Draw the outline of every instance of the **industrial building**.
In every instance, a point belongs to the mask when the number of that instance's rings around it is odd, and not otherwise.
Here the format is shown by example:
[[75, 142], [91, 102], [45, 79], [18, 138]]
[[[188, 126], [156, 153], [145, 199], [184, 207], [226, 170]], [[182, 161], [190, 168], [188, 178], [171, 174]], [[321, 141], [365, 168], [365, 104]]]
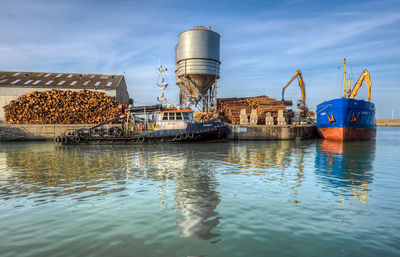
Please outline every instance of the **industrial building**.
[[201, 105], [203, 111], [209, 111], [216, 110], [216, 98], [217, 94], [216, 89], [216, 84], [220, 74], [220, 35], [209, 28], [198, 26], [179, 34], [179, 41], [175, 49], [176, 75], [176, 82], [180, 89], [180, 105]]
[[31, 72], [0, 71], [0, 120], [4, 120], [4, 106], [10, 102], [27, 93], [35, 91], [44, 91], [53, 89], [77, 91], [82, 90], [87, 90], [103, 92], [107, 95], [115, 98], [118, 102], [125, 103], [129, 103], [129, 97], [125, 80], [123, 75], [88, 74], [64, 73]]

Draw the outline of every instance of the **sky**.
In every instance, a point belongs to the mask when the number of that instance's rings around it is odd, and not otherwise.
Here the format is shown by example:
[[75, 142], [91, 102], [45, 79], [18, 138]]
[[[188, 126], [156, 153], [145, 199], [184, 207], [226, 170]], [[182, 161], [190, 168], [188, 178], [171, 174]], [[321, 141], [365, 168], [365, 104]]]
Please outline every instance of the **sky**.
[[[282, 88], [299, 68], [302, 72], [306, 88], [308, 108], [315, 111], [316, 104], [342, 96], [342, 72], [339, 68], [345, 57], [348, 61], [347, 70], [355, 83], [365, 68], [370, 72], [372, 84], [372, 101], [376, 103], [377, 118], [400, 118], [400, 7], [397, 1], [304, 1], [300, 0], [278, 1], [227, 1], [210, 0], [194, 1], [129, 1], [125, 0], [103, 1], [87, 1], [1, 0], [0, 5], [0, 70], [7, 71], [125, 74], [128, 90], [136, 105], [153, 104], [160, 92], [156, 86], [158, 78], [157, 69], [160, 64], [169, 68], [166, 76], [169, 86], [165, 94], [170, 103], [177, 103], [179, 90], [175, 83], [175, 68], [174, 49], [178, 41], [178, 34], [195, 26], [209, 26], [221, 35], [221, 77], [218, 82], [218, 97], [236, 97], [266, 95], [280, 100]], [[285, 99], [295, 102], [300, 98], [300, 90], [296, 81], [286, 90]], [[359, 99], [366, 99], [366, 84], [359, 91]]]

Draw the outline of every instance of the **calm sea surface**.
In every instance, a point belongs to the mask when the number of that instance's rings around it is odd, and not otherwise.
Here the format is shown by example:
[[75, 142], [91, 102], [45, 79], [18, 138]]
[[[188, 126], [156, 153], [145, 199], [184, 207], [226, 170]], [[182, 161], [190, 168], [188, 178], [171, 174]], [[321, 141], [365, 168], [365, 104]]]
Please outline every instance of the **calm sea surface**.
[[400, 128], [379, 128], [377, 141], [339, 144], [320, 140], [263, 142], [259, 141], [246, 141], [214, 144], [199, 144], [128, 146], [57, 146], [52, 143], [0, 143], [0, 256], [193, 256], [400, 256]]

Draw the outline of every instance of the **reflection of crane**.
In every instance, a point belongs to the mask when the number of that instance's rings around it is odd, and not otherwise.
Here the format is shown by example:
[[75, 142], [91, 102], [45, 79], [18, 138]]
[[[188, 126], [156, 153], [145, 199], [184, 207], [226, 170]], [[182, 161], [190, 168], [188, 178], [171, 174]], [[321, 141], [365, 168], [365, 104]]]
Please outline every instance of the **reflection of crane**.
[[301, 88], [301, 98], [297, 103], [297, 108], [301, 110], [300, 116], [303, 117], [308, 117], [309, 115], [309, 111], [307, 107], [306, 106], [306, 98], [305, 85], [303, 80], [301, 71], [299, 70], [296, 71], [296, 72], [286, 85], [283, 87], [282, 92], [282, 101], [284, 101], [284, 93], [286, 89], [293, 81], [296, 77], [298, 79], [300, 90]]
[[369, 102], [371, 95], [371, 91], [372, 83], [371, 85], [370, 75], [368, 71], [366, 70], [365, 69], [354, 86], [353, 90], [350, 92], [349, 93], [349, 98], [355, 98], [357, 94], [359, 89], [362, 85], [362, 82], [365, 80], [367, 86], [367, 90], [368, 100]]

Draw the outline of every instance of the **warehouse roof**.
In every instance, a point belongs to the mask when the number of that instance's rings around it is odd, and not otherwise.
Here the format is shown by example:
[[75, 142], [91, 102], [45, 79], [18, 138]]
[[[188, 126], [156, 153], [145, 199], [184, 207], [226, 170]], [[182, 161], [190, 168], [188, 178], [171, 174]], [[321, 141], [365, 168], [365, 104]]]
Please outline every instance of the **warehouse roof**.
[[67, 73], [30, 72], [2, 71], [0, 71], [0, 87], [10, 87], [45, 88], [68, 89], [98, 89], [113, 90], [117, 88], [124, 76], [122, 75], [87, 74]]

